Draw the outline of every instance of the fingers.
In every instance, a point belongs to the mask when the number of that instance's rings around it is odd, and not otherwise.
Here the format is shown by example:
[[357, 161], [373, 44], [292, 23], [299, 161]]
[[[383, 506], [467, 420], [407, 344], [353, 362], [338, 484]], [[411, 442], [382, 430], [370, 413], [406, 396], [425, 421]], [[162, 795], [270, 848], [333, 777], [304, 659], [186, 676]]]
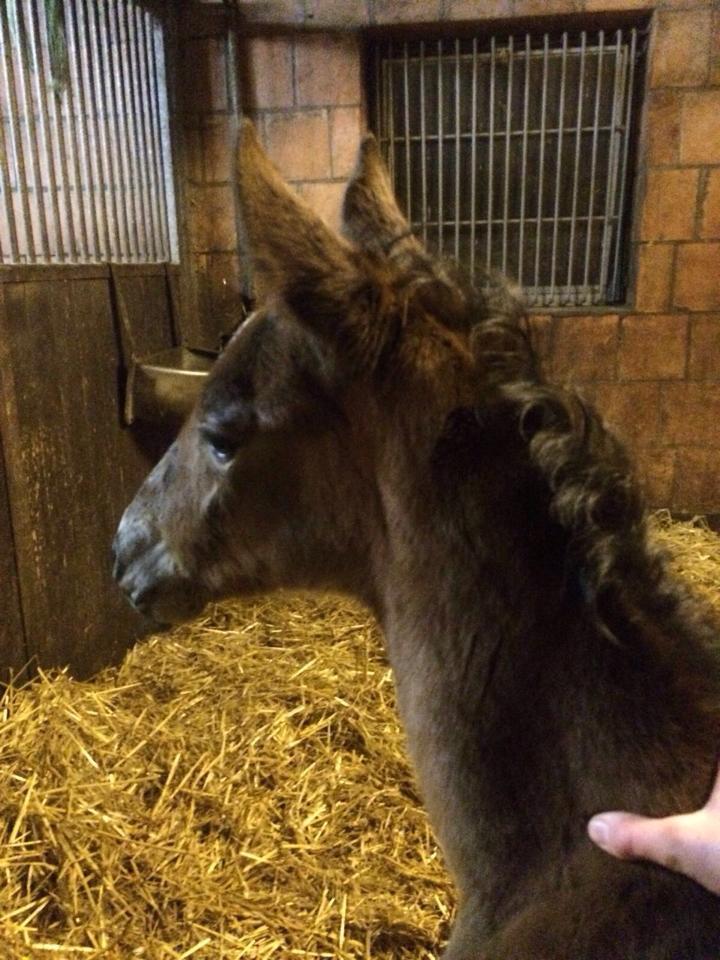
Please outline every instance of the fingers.
[[609, 812], [597, 816], [591, 819], [588, 825], [589, 837], [604, 851], [614, 856], [624, 859], [648, 859], [672, 869], [678, 869], [682, 851], [682, 845], [679, 841], [673, 818], [659, 819], [647, 818], [624, 812]]

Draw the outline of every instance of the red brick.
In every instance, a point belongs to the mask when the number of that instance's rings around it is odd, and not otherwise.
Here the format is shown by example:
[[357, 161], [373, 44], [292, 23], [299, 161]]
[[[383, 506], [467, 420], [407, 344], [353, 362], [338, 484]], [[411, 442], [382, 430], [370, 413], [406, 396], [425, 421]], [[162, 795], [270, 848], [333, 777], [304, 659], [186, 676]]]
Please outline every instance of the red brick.
[[692, 239], [694, 232], [699, 175], [699, 170], [673, 169], [650, 169], [648, 173], [641, 225], [641, 239], [650, 240]]
[[708, 67], [711, 15], [709, 10], [698, 9], [685, 11], [662, 11], [657, 14], [656, 25], [651, 55], [650, 87], [669, 86], [698, 86], [705, 82]]
[[267, 115], [265, 119], [265, 133], [268, 151], [284, 176], [290, 180], [323, 179], [331, 177], [331, 162], [327, 110], [301, 111]]
[[670, 447], [641, 447], [635, 451], [635, 459], [636, 473], [641, 488], [649, 508], [667, 508], [671, 505], [675, 471], [675, 450]]
[[649, 166], [678, 163], [679, 154], [682, 101], [681, 91], [662, 89], [649, 92], [647, 100], [646, 121], [644, 125], [647, 137], [646, 150], [647, 162]]
[[371, 0], [371, 15], [375, 23], [384, 24], [402, 22], [436, 22], [441, 19], [442, 11], [442, 5], [441, 0]]
[[447, 0], [445, 18], [452, 20], [477, 20], [481, 19], [511, 17], [513, 11], [513, 0], [486, 0], [480, 4], [475, 0]]
[[348, 177], [354, 168], [357, 157], [360, 138], [363, 126], [361, 107], [342, 107], [329, 110], [331, 146], [331, 152], [332, 172], [334, 177]]
[[682, 163], [716, 164], [720, 162], [720, 90], [687, 91], [683, 96], [680, 148], [680, 159]]
[[708, 80], [708, 85], [720, 86], [720, 10], [716, 9], [713, 14], [713, 20], [711, 36], [710, 57], [710, 64]]
[[345, 188], [345, 182], [315, 182], [311, 183], [298, 184], [298, 190], [311, 207], [319, 214], [332, 229], [339, 230], [341, 209]]
[[321, 26], [326, 28], [349, 29], [366, 26], [369, 22], [369, 6], [366, 0], [344, 0], [340, 3], [336, 0], [306, 0], [305, 8], [305, 17], [307, 22], [315, 27]]
[[583, 5], [582, 0], [515, 0], [513, 7], [514, 16], [518, 17], [548, 14], [566, 14], [582, 10]]
[[528, 317], [529, 332], [531, 343], [538, 357], [541, 361], [545, 361], [549, 359], [552, 351], [553, 331], [553, 317], [550, 315], [532, 315]]
[[296, 64], [297, 103], [302, 106], [345, 105], [358, 105], [361, 101], [361, 68], [359, 43], [355, 35], [340, 35], [318, 34], [301, 36], [296, 39], [295, 55]]
[[192, 82], [183, 86], [186, 98], [183, 104], [185, 110], [204, 113], [215, 111], [224, 111], [228, 108], [225, 50], [225, 39], [218, 37], [211, 37], [187, 40], [184, 47], [184, 63], [186, 75], [192, 77]]
[[562, 381], [578, 382], [614, 379], [618, 336], [618, 315], [593, 315], [589, 316], [557, 317], [554, 334], [554, 352], [552, 365], [554, 377]]
[[685, 375], [688, 334], [688, 318], [683, 315], [642, 315], [625, 317], [621, 320], [620, 341], [618, 356], [618, 380], [653, 380], [679, 378]]
[[682, 244], [678, 247], [673, 300], [675, 306], [693, 311], [712, 311], [720, 309], [720, 243], [716, 242]]
[[720, 383], [706, 382], [668, 382], [661, 385], [661, 414], [664, 440], [669, 444], [691, 444], [720, 446]]
[[652, 381], [644, 382], [612, 383], [597, 383], [594, 402], [608, 424], [629, 447], [636, 451], [640, 447], [663, 442], [660, 417], [660, 384]]
[[677, 453], [676, 475], [672, 509], [677, 512], [696, 514], [717, 513], [720, 508], [720, 458], [718, 450], [692, 446], [678, 448]]
[[236, 0], [241, 22], [267, 24], [285, 24], [292, 25], [304, 23], [305, 17], [303, 0]]
[[610, 10], [639, 10], [646, 9], [655, 5], [654, 0], [585, 0], [585, 5], [584, 9], [588, 11], [599, 11], [606, 12]]
[[659, 312], [664, 310], [670, 305], [674, 252], [675, 248], [673, 244], [661, 243], [638, 244], [637, 251], [637, 274], [635, 290], [635, 309], [639, 312]]
[[247, 106], [256, 109], [292, 107], [294, 102], [293, 77], [293, 51], [292, 38], [285, 36], [264, 36], [250, 38], [244, 46], [242, 64], [244, 75], [242, 79]]
[[701, 215], [699, 235], [705, 239], [720, 238], [720, 168], [715, 168], [708, 171], [707, 179], [701, 190]]
[[235, 218], [234, 193], [231, 186], [196, 186], [188, 189], [188, 225], [191, 250], [195, 252], [205, 252], [234, 250], [237, 244]]
[[720, 314], [713, 315], [692, 317], [690, 324], [690, 344], [688, 374], [690, 380], [720, 380]]

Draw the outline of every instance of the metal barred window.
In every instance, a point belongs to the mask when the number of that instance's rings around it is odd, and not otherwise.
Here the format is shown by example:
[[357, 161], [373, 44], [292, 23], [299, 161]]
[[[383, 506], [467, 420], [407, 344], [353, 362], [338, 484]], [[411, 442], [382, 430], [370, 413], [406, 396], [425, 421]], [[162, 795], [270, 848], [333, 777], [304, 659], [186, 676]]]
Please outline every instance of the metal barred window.
[[455, 257], [473, 276], [481, 269], [498, 269], [519, 280], [532, 306], [573, 306], [623, 302], [626, 294], [626, 252], [632, 151], [636, 125], [641, 31], [637, 28], [622, 29], [427, 40], [375, 42], [371, 64], [374, 126], [391, 172], [396, 193], [417, 234], [440, 254]]
[[119, 262], [156, 262], [177, 259], [177, 241], [166, 90], [163, 27], [159, 18], [135, 0], [4, 0], [0, 5], [0, 264]]

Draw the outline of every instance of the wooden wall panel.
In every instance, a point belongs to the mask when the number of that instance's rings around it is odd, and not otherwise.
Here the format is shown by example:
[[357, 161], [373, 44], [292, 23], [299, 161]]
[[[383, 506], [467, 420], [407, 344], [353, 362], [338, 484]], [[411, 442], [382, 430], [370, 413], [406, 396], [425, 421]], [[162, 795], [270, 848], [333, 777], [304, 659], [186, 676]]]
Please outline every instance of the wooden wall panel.
[[[2, 439], [0, 435], [0, 681], [6, 681], [11, 674], [17, 675], [28, 660], [28, 653], [26, 648], [14, 547], [11, 516], [5, 472]], [[0, 287], [0, 311], [2, 308], [2, 291]]]
[[[4, 307], [0, 309], [0, 362], [3, 372], [0, 426], [4, 440], [17, 563], [28, 647], [42, 665], [70, 665], [75, 675], [86, 676], [116, 658], [146, 626], [121, 596], [111, 578], [109, 549], [118, 518], [152, 462], [120, 420], [119, 337], [113, 314], [113, 301], [109, 279], [74, 277], [69, 270], [67, 278], [4, 283]], [[160, 346], [171, 346], [167, 324], [157, 332], [158, 305], [166, 291], [165, 275], [142, 280], [142, 296], [148, 308], [147, 317]]]

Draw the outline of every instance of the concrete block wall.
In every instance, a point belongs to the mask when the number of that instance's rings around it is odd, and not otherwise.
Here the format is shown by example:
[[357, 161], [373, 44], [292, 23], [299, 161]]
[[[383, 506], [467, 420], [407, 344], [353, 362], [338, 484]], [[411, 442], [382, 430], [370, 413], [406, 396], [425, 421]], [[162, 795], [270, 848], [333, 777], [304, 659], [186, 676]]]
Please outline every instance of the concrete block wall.
[[[572, 314], [568, 310], [549, 311], [532, 318], [538, 349], [552, 378], [577, 385], [598, 407], [631, 448], [651, 504], [683, 512], [720, 513], [720, 8], [711, 0], [519, 0], [238, 0], [240, 31], [240, 81], [244, 110], [255, 118], [267, 147], [284, 174], [332, 225], [337, 223], [343, 184], [353, 164], [358, 137], [365, 124], [360, 53], [363, 28], [406, 23], [477, 22], [487, 29], [495, 19], [520, 19], [551, 28], [555, 15], [638, 12], [652, 18], [633, 217], [631, 290], [628, 305]], [[185, 121], [189, 150], [189, 237], [201, 308], [231, 315], [236, 308], [240, 282], [231, 185], [227, 95], [222, 81], [224, 52], [218, 36], [201, 35], [190, 25], [185, 31], [185, 50], [199, 76]]]

